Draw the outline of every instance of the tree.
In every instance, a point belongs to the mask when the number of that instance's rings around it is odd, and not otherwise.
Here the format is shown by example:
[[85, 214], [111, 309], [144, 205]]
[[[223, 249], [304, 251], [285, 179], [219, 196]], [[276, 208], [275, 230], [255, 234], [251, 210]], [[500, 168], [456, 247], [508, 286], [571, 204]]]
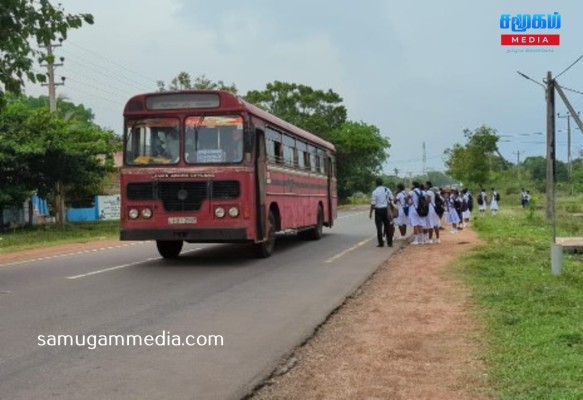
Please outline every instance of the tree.
[[376, 175], [380, 172], [383, 164], [387, 159], [387, 151], [390, 146], [389, 140], [381, 135], [379, 130], [376, 126], [367, 124], [363, 122], [347, 122], [329, 134], [327, 139], [331, 141], [336, 147], [338, 194], [341, 199], [345, 199], [352, 194], [358, 191], [367, 192]]
[[266, 89], [262, 91], [251, 90], [244, 96], [245, 100], [258, 106], [290, 123], [326, 139], [331, 132], [341, 127], [347, 117], [347, 109], [341, 104], [343, 99], [336, 93], [329, 89], [328, 91], [316, 90], [306, 85], [276, 81], [266, 85]]
[[93, 18], [92, 14], [82, 14], [74, 15], [65, 13], [60, 4], [56, 7], [50, 4], [49, 0], [30, 1], [26, 0], [3, 0], [0, 9], [0, 67], [0, 111], [4, 102], [4, 91], [20, 93], [26, 77], [32, 82], [45, 81], [45, 75], [33, 72], [33, 62], [36, 57], [39, 62], [47, 61], [47, 54], [33, 47], [34, 40], [39, 46], [46, 46], [57, 38], [66, 39], [68, 30], [81, 27], [83, 22], [93, 24]]
[[[209, 90], [224, 90], [232, 93], [237, 94], [237, 88], [235, 84], [227, 85], [221, 80], [214, 82], [203, 75], [196, 77], [193, 83], [190, 75], [186, 72], [181, 72], [172, 80], [168, 90], [186, 90], [190, 89]], [[157, 83], [159, 91], [167, 91], [164, 81], [159, 80]]]
[[491, 180], [491, 174], [496, 171], [501, 169], [506, 163], [499, 155], [497, 145], [499, 139], [494, 129], [484, 125], [472, 131], [468, 129], [464, 129], [464, 133], [467, 143], [464, 145], [456, 144], [451, 148], [445, 150], [447, 174], [461, 181], [465, 186], [474, 185], [482, 186]]
[[65, 118], [59, 113], [51, 114], [45, 106], [37, 107], [42, 101], [30, 98], [10, 96], [5, 109], [0, 115], [0, 186], [0, 208], [20, 203], [34, 191], [45, 197], [51, 197], [55, 200], [60, 191], [64, 198], [58, 202], [57, 209], [63, 210], [65, 192], [83, 190], [93, 194], [104, 176], [112, 170], [111, 154], [119, 148], [119, 142], [112, 131], [102, 129], [86, 118], [88, 114], [83, 107], [64, 102], [62, 110], [75, 109], [79, 111], [77, 116], [69, 113], [69, 117]]

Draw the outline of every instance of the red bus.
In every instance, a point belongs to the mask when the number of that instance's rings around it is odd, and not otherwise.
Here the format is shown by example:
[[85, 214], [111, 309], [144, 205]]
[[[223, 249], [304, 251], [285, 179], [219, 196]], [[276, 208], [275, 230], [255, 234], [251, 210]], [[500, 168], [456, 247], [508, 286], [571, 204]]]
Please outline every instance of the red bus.
[[322, 236], [323, 226], [332, 227], [337, 211], [334, 145], [321, 138], [286, 122], [228, 92], [207, 90], [191, 90], [143, 94], [132, 97], [124, 108], [124, 162], [121, 172], [121, 240], [155, 240], [160, 255], [165, 258], [178, 257], [185, 243], [253, 243], [260, 257], [269, 257], [273, 252], [277, 231], [296, 231], [303, 238], [317, 240]]

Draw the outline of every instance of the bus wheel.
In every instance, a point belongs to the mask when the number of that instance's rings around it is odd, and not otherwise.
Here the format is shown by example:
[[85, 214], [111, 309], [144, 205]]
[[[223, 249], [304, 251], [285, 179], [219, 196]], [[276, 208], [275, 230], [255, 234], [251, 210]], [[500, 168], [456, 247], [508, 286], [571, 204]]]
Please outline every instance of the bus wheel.
[[318, 209], [317, 218], [317, 222], [316, 226], [308, 231], [307, 232], [309, 239], [314, 240], [320, 240], [323, 234], [323, 229], [324, 217], [322, 207], [319, 206]]
[[161, 241], [156, 241], [158, 251], [161, 256], [166, 259], [177, 258], [180, 253], [182, 249], [183, 245], [183, 241]]
[[274, 214], [270, 211], [268, 218], [269, 223], [267, 240], [261, 243], [255, 244], [257, 256], [261, 258], [267, 258], [271, 256], [273, 252], [275, 245], [276, 236], [275, 235], [275, 229], [276, 223]]

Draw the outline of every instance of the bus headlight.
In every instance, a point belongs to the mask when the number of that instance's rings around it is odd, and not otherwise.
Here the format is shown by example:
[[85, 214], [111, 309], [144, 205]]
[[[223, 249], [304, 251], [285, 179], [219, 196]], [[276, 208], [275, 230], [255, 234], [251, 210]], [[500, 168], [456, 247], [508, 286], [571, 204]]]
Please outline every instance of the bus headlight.
[[139, 211], [137, 209], [133, 208], [129, 210], [128, 215], [130, 219], [137, 219], [139, 215]]
[[221, 207], [217, 207], [215, 210], [215, 216], [219, 218], [223, 218], [225, 215], [225, 209]]
[[146, 219], [150, 219], [152, 216], [152, 210], [149, 208], [144, 208], [141, 213], [142, 217]]
[[235, 218], [239, 216], [239, 209], [236, 207], [231, 207], [229, 210], [229, 216], [233, 218]]

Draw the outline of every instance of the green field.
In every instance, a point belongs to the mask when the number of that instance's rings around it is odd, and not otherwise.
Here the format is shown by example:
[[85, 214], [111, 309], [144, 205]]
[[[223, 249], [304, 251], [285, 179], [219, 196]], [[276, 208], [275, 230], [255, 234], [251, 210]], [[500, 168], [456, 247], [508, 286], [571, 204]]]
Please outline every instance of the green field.
[[[550, 248], [552, 241], [552, 226], [544, 219], [542, 210], [534, 208], [530, 210], [505, 207], [503, 202], [500, 213], [494, 217], [489, 215], [475, 219], [473, 226], [485, 243], [455, 265], [454, 269], [470, 288], [476, 307], [476, 314], [485, 328], [485, 357], [492, 385], [500, 399], [583, 399], [583, 254], [564, 254], [562, 275], [556, 277], [551, 273]], [[583, 236], [583, 217], [576, 215], [582, 212], [583, 197], [558, 199], [557, 236]]]
[[119, 221], [101, 221], [97, 222], [70, 223], [63, 226], [51, 225], [44, 225], [14, 230], [8, 232], [0, 233], [0, 254], [6, 254], [12, 252], [44, 247], [60, 244], [73, 243], [81, 243], [95, 240], [106, 239], [115, 239], [119, 238]]

